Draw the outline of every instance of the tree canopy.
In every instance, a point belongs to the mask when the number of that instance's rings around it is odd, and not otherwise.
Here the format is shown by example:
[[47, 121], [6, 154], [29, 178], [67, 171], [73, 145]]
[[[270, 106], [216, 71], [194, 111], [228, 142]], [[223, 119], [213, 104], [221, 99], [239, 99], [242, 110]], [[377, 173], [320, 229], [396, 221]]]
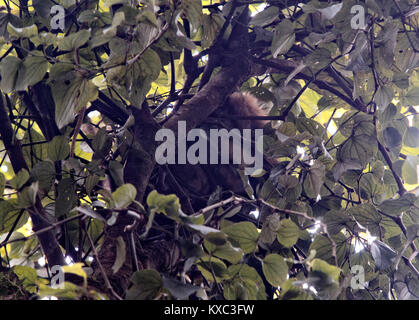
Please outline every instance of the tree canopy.
[[[224, 299], [233, 300], [298, 299], [385, 300], [419, 299], [419, 180], [419, 8], [414, 0], [321, 1], [311, 0], [4, 0], [0, 10], [0, 299], [56, 298], [61, 299]], [[264, 168], [247, 176], [241, 165], [157, 164], [155, 157], [158, 129], [176, 129], [180, 121], [186, 121], [188, 129], [222, 127], [257, 120], [269, 120], [263, 135]], [[236, 91], [248, 92], [257, 98], [267, 116], [240, 116], [226, 109], [229, 96]]]

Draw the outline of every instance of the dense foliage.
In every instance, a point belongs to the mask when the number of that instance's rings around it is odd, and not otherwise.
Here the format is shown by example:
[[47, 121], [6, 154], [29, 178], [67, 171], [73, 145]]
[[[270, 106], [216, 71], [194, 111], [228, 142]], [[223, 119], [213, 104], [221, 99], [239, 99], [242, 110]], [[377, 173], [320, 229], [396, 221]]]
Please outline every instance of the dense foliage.
[[[301, 299], [419, 299], [418, 245], [419, 215], [418, 171], [419, 159], [419, 8], [414, 0], [368, 0], [364, 1], [276, 0], [257, 1], [239, 0], [4, 0], [0, 15], [0, 149], [0, 299], [20, 299], [54, 297], [65, 299]], [[269, 113], [263, 148], [266, 162], [263, 170], [247, 177], [239, 165], [160, 165], [155, 163], [155, 134], [159, 128], [176, 129], [179, 121], [187, 121], [188, 128], [230, 125], [253, 118], [238, 118], [223, 109], [229, 95], [238, 90], [251, 92]], [[56, 281], [63, 271], [65, 284]]]

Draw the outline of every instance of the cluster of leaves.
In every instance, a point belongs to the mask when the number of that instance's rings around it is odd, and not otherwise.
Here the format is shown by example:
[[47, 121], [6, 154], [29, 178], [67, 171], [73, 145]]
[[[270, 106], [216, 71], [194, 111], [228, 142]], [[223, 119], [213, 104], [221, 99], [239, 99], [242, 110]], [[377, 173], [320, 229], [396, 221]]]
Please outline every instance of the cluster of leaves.
[[[418, 175], [419, 155], [419, 36], [418, 7], [411, 0], [283, 1], [110, 0], [31, 0], [8, 5], [0, 14], [1, 76], [0, 131], [2, 139], [0, 185], [0, 268], [12, 269], [28, 293], [68, 298], [186, 299], [190, 297], [206, 299], [419, 299], [419, 264], [417, 260], [419, 221]], [[209, 194], [184, 187], [189, 182], [173, 175], [168, 167], [154, 165], [147, 173], [152, 143], [141, 130], [150, 123], [139, 123], [138, 110], [149, 108], [155, 121], [163, 126], [188, 98], [188, 111], [203, 86], [211, 81], [211, 72], [221, 72], [224, 58], [228, 61], [232, 54], [226, 50], [234, 41], [236, 22], [248, 8], [252, 14], [248, 28], [248, 58], [251, 64], [265, 67], [265, 72], [235, 83], [258, 98], [269, 111], [270, 122], [265, 128], [263, 152], [276, 165], [250, 178], [237, 169], [244, 192], [238, 195], [221, 183]], [[83, 279], [83, 285], [66, 282], [64, 289], [49, 288], [43, 259], [53, 260], [42, 239], [47, 233], [57, 240], [60, 249], [73, 264], [63, 269]], [[65, 31], [51, 28], [51, 7], [58, 4], [65, 8]], [[351, 29], [353, 5], [365, 7], [365, 29]], [[163, 173], [175, 181], [169, 192], [159, 192], [158, 183]], [[5, 139], [7, 125], [13, 129], [12, 144]], [[16, 154], [21, 154], [27, 166], [18, 166]], [[353, 270], [364, 270], [357, 284]], [[126, 277], [130, 284], [111, 287]], [[151, 259], [157, 247], [161, 259]], [[0, 290], [9, 288], [0, 277]], [[135, 223], [121, 225], [127, 216]], [[140, 164], [132, 170], [131, 158]], [[39, 219], [48, 225], [39, 229]], [[194, 210], [188, 215], [185, 203]]]

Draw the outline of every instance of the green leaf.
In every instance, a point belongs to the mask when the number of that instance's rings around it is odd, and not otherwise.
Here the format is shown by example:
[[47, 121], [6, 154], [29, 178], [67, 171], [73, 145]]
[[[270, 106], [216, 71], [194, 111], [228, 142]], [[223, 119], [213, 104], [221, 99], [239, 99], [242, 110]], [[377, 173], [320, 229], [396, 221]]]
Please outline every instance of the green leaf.
[[372, 136], [362, 134], [360, 135], [351, 136], [340, 148], [338, 152], [338, 159], [345, 159], [345, 161], [351, 160], [360, 161], [364, 165], [376, 154], [377, 150], [377, 143], [376, 139]]
[[229, 238], [233, 245], [241, 248], [246, 253], [250, 253], [254, 252], [257, 246], [257, 242], [258, 240], [259, 234], [255, 225], [249, 222], [239, 222], [221, 229], [221, 231], [228, 235]]
[[185, 300], [189, 298], [189, 296], [193, 294], [201, 288], [187, 283], [183, 283], [176, 279], [163, 276], [163, 285], [164, 289], [168, 290], [173, 297], [177, 299], [180, 299]]
[[232, 265], [227, 269], [233, 281], [237, 282], [241, 282], [246, 291], [249, 300], [266, 300], [265, 286], [261, 277], [255, 268], [251, 267], [246, 264], [240, 264], [236, 265]]
[[71, 51], [73, 50], [81, 47], [88, 42], [89, 39], [91, 34], [89, 30], [84, 29], [78, 32], [70, 34], [71, 35], [66, 36], [58, 42], [58, 47], [60, 50], [67, 51]]
[[404, 144], [409, 147], [414, 148], [415, 148], [419, 147], [419, 129], [415, 127], [409, 127], [406, 131], [404, 137]]
[[411, 89], [407, 92], [407, 93], [405, 97], [410, 104], [414, 106], [415, 106], [419, 105], [419, 87], [415, 87]]
[[280, 55], [287, 53], [292, 46], [295, 42], [295, 34], [294, 32], [295, 28], [293, 24], [290, 20], [284, 20], [276, 26], [274, 35], [272, 43], [271, 50], [273, 57], [275, 58]]
[[375, 240], [371, 245], [371, 253], [373, 257], [376, 267], [380, 270], [386, 270], [392, 266], [395, 262], [395, 260], [397, 256], [397, 252], [396, 252], [390, 247], [386, 244], [378, 240]]
[[394, 92], [391, 86], [387, 85], [388, 86], [380, 86], [377, 90], [374, 100], [376, 102], [378, 109], [384, 110], [387, 107], [394, 97]]
[[18, 265], [14, 267], [13, 266], [13, 271], [17, 276], [23, 283], [24, 288], [28, 291], [34, 294], [37, 290], [37, 275], [36, 270], [28, 266], [22, 266]]
[[394, 52], [396, 45], [398, 29], [398, 25], [392, 21], [388, 21], [384, 26], [384, 27], [380, 32], [377, 37], [377, 39], [380, 44], [379, 50], [379, 54], [382, 59], [384, 66], [389, 68], [393, 64], [394, 56]]
[[[305, 190], [310, 197], [317, 198], [320, 194], [322, 192], [320, 192], [325, 180], [325, 177], [326, 169], [323, 163], [319, 160], [315, 160], [314, 164], [309, 169], [307, 182], [304, 184]], [[307, 192], [307, 191], [311, 191], [312, 192]]]
[[19, 28], [14, 26], [9, 22], [7, 26], [7, 30], [10, 36], [14, 38], [29, 38], [34, 37], [38, 35], [38, 29], [36, 25], [35, 24], [27, 27], [21, 28]]
[[57, 161], [64, 160], [69, 156], [70, 152], [70, 147], [68, 142], [68, 138], [64, 136], [55, 136], [48, 144], [48, 158], [53, 161]]
[[65, 178], [60, 181], [57, 186], [57, 193], [58, 193], [55, 204], [55, 210], [56, 217], [60, 217], [69, 213], [72, 208], [74, 208], [77, 203], [76, 184], [71, 178]]
[[55, 180], [56, 173], [55, 171], [55, 167], [53, 163], [49, 161], [41, 161], [43, 162], [38, 162], [34, 167], [31, 172], [31, 176], [35, 179], [34, 180], [39, 182], [39, 187], [43, 190], [47, 192], [49, 191], [53, 184]]
[[406, 183], [414, 185], [414, 184], [418, 184], [418, 178], [419, 158], [416, 156], [408, 155], [402, 166], [402, 176]]
[[112, 267], [113, 274], [117, 273], [124, 264], [126, 259], [126, 247], [124, 239], [120, 236], [116, 239], [116, 256], [115, 261]]
[[335, 282], [338, 283], [339, 277], [341, 271], [340, 268], [331, 265], [324, 261], [320, 259], [315, 259], [310, 263], [312, 271], [319, 272], [326, 274]]
[[[22, 216], [21, 213], [21, 209], [19, 208], [17, 199], [12, 199], [8, 200], [0, 200], [0, 234], [4, 233], [9, 232], [16, 222], [17, 223], [15, 227], [16, 230], [25, 225], [29, 218], [29, 214], [25, 211]], [[17, 219], [21, 214], [20, 218], [17, 222]]]
[[380, 229], [381, 229], [380, 225], [382, 218], [373, 205], [367, 203], [352, 207], [347, 212], [352, 215], [356, 220], [360, 224], [368, 230], [372, 235], [377, 236], [381, 235]]
[[40, 51], [31, 51], [31, 55], [26, 58], [23, 64], [24, 68], [23, 75], [19, 74], [19, 79], [23, 76], [23, 83], [19, 85], [17, 82], [17, 85], [21, 88], [25, 89], [29, 86], [32, 86], [43, 80], [44, 77], [48, 70], [49, 64], [45, 57], [44, 57]]
[[29, 175], [28, 171], [25, 169], [21, 169], [12, 179], [10, 182], [11, 187], [16, 190], [19, 190], [28, 180], [30, 176]]
[[264, 258], [262, 266], [264, 274], [267, 280], [272, 286], [276, 287], [281, 286], [283, 282], [287, 281], [288, 271], [288, 267], [283, 257], [277, 254], [269, 254]]
[[213, 274], [214, 274], [217, 281], [221, 281], [230, 277], [228, 271], [227, 272], [227, 267], [224, 262], [217, 258], [208, 256], [205, 256], [200, 259], [197, 263], [198, 268], [204, 277], [206, 279], [211, 282], [214, 282], [214, 279]]
[[12, 56], [6, 56], [2, 61], [0, 65], [1, 69], [1, 78], [0, 87], [4, 93], [11, 93], [15, 88], [18, 77], [19, 72], [22, 68], [22, 61], [16, 57]]
[[278, 214], [274, 213], [267, 217], [262, 227], [262, 229], [260, 233], [260, 241], [269, 245], [273, 243], [277, 237], [277, 233], [280, 226], [280, 217]]
[[74, 121], [76, 111], [77, 113], [82, 107], [87, 107], [88, 103], [96, 99], [98, 94], [97, 88], [93, 83], [93, 82], [74, 74], [70, 72], [68, 75], [69, 79], [54, 80], [52, 83], [52, 91], [56, 107], [55, 114], [55, 118], [58, 128], [61, 129], [70, 123]]
[[211, 14], [209, 15], [205, 14], [203, 15], [202, 38], [202, 47], [204, 48], [208, 48], [212, 45], [218, 34], [225, 20], [223, 16], [220, 14]]
[[298, 227], [292, 220], [288, 219], [285, 219], [281, 220], [279, 228], [277, 234], [277, 239], [280, 244], [288, 248], [294, 246], [297, 241], [299, 237], [299, 229]]
[[400, 147], [402, 143], [402, 136], [396, 128], [392, 127], [388, 127], [384, 129], [383, 134], [384, 141], [387, 147], [389, 147], [391, 149]]
[[215, 245], [206, 240], [205, 239], [204, 244], [204, 245], [207, 251], [212, 255], [222, 259], [226, 260], [231, 263], [235, 264], [239, 262], [243, 256], [243, 252], [240, 248], [236, 248], [232, 246], [230, 242], [226, 242], [225, 244], [221, 245]]
[[273, 22], [279, 15], [279, 8], [275, 6], [271, 6], [263, 10], [258, 13], [251, 19], [250, 24], [253, 25], [258, 26], [262, 26], [267, 25]]
[[183, 13], [191, 24], [192, 26], [193, 31], [197, 30], [201, 25], [202, 17], [202, 3], [201, 1], [191, 0], [183, 0], [180, 7]]
[[115, 203], [115, 207], [119, 209], [129, 208], [128, 207], [135, 199], [137, 192], [136, 188], [131, 184], [125, 184], [120, 187], [114, 192], [112, 194]]
[[389, 215], [394, 216], [398, 216], [402, 214], [404, 212], [410, 209], [412, 203], [406, 199], [402, 198], [399, 199], [389, 200], [384, 201], [378, 206], [379, 210], [380, 210]]
[[157, 191], [153, 190], [149, 195], [147, 199], [147, 205], [156, 212], [165, 214], [174, 219], [178, 219], [179, 215], [180, 206], [178, 197], [174, 194], [170, 195], [163, 195], [158, 193]]
[[139, 300], [152, 299], [156, 297], [163, 287], [163, 282], [162, 278], [156, 270], [150, 269], [145, 270], [137, 271], [132, 275], [131, 280], [134, 286], [130, 288], [127, 293], [127, 300]]
[[4, 197], [3, 196], [4, 191], [6, 182], [6, 179], [3, 173], [0, 172], [0, 198]]
[[28, 208], [34, 206], [36, 202], [36, 199], [38, 191], [38, 182], [35, 182], [31, 184], [31, 186], [25, 188], [21, 191], [20, 191], [18, 195], [19, 207], [22, 208]]

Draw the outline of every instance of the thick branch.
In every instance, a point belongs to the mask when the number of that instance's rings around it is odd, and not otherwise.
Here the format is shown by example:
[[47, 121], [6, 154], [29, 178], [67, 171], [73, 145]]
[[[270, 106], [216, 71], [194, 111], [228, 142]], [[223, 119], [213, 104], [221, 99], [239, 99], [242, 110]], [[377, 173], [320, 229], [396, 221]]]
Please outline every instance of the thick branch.
[[[0, 131], [1, 137], [11, 162], [13, 168], [16, 174], [23, 169], [28, 169], [28, 168], [23, 155], [20, 142], [16, 138], [10, 121], [4, 106], [3, 97], [0, 95]], [[49, 231], [38, 235], [39, 241], [50, 266], [59, 265], [65, 265], [65, 261], [62, 253], [53, 231]], [[40, 199], [37, 194], [35, 202], [35, 205], [27, 209], [31, 218], [33, 226], [33, 230], [36, 232], [44, 229], [50, 227], [50, 223], [45, 218], [45, 212]]]

